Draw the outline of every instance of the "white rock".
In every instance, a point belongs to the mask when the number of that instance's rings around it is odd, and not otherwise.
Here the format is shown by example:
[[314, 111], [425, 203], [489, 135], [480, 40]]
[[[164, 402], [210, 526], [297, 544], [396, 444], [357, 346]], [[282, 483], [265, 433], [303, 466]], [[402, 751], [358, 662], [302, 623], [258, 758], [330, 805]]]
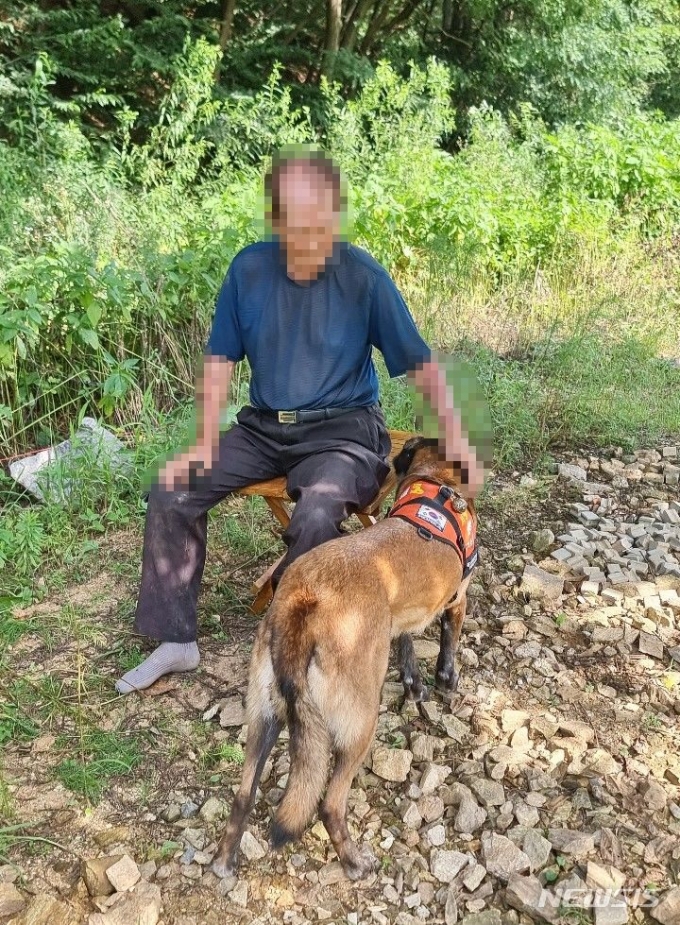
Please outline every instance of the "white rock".
[[659, 903], [654, 907], [650, 909], [650, 916], [663, 925], [678, 925], [680, 922], [680, 887], [674, 887], [663, 895]]
[[554, 895], [543, 888], [538, 878], [514, 874], [510, 877], [505, 894], [506, 902], [513, 908], [528, 915], [533, 919], [551, 923], [560, 921], [559, 902]]
[[587, 474], [586, 470], [579, 466], [565, 463], [558, 464], [558, 474], [562, 479], [585, 481], [587, 478]]
[[227, 699], [221, 709], [219, 719], [220, 725], [224, 728], [243, 726], [246, 719], [245, 709], [242, 702], [240, 695], [236, 695]]
[[430, 869], [433, 876], [442, 883], [449, 883], [469, 864], [470, 860], [469, 856], [456, 851], [451, 851], [436, 849], [432, 851], [430, 861]]
[[88, 925], [141, 925], [157, 925], [160, 916], [161, 902], [161, 889], [155, 884], [141, 882], [131, 891], [121, 896], [113, 907], [103, 914], [95, 913], [88, 918]]
[[266, 853], [265, 849], [261, 846], [259, 842], [251, 832], [247, 830], [243, 833], [240, 845], [240, 850], [249, 862], [260, 860], [265, 857]]
[[466, 890], [473, 892], [480, 886], [487, 874], [487, 872], [483, 865], [477, 863], [471, 869], [463, 878], [463, 884]]
[[451, 889], [447, 894], [444, 913], [444, 917], [445, 925], [457, 925], [458, 919], [458, 908], [455, 890]]
[[199, 814], [208, 824], [216, 821], [224, 815], [226, 808], [224, 802], [214, 797], [210, 797], [205, 802], [201, 808]]
[[478, 829], [482, 827], [488, 816], [487, 812], [471, 799], [462, 799], [460, 806], [454, 822], [454, 830], [459, 833], [474, 834]]
[[14, 915], [22, 910], [25, 904], [25, 901], [22, 895], [12, 883], [0, 883], [0, 918], [3, 918]]
[[534, 599], [550, 601], [559, 601], [562, 595], [564, 586], [564, 579], [554, 575], [535, 565], [526, 563], [519, 591]]
[[237, 905], [243, 908], [247, 908], [249, 887], [248, 882], [244, 880], [240, 880], [232, 891], [228, 894], [230, 899]]
[[419, 785], [423, 795], [434, 793], [443, 784], [453, 771], [449, 766], [443, 766], [432, 764], [427, 764], [424, 769], [421, 777]]
[[522, 845], [523, 852], [530, 858], [530, 869], [532, 873], [543, 869], [548, 863], [552, 847], [550, 842], [546, 839], [537, 831], [531, 829], [525, 833]]
[[519, 873], [530, 870], [530, 858], [506, 837], [495, 833], [485, 833], [482, 839], [482, 858], [485, 866], [489, 873], [507, 883], [513, 873]]
[[566, 829], [550, 829], [548, 832], [548, 839], [552, 844], [553, 848], [563, 854], [571, 856], [575, 858], [581, 858], [594, 851], [595, 846], [594, 841], [594, 835]]
[[623, 896], [605, 896], [606, 902], [602, 901], [595, 904], [595, 925], [626, 925], [629, 919], [629, 914], [628, 907]]
[[408, 801], [402, 810], [402, 820], [406, 828], [417, 830], [422, 823], [422, 816], [415, 802], [411, 801]]
[[664, 649], [662, 640], [658, 636], [645, 632], [641, 631], [639, 638], [639, 648], [642, 653], [647, 654], [659, 660], [663, 659], [663, 651]]
[[388, 748], [384, 746], [379, 746], [374, 749], [372, 760], [372, 770], [376, 775], [384, 780], [394, 782], [403, 782], [407, 779], [413, 758], [412, 751], [405, 749]]
[[435, 848], [439, 848], [445, 844], [446, 840], [446, 830], [442, 824], [438, 824], [428, 830], [426, 837], [431, 847]]
[[534, 807], [529, 806], [523, 802], [519, 802], [514, 809], [515, 817], [520, 826], [528, 828], [532, 828], [538, 824], [540, 820], [538, 810]]
[[504, 732], [511, 733], [524, 726], [530, 720], [530, 714], [522, 710], [518, 710], [504, 709], [501, 714], [501, 727]]
[[126, 853], [115, 863], [106, 869], [106, 876], [116, 891], [117, 892], [125, 892], [131, 889], [140, 880], [141, 875], [137, 865]]
[[655, 781], [651, 781], [645, 785], [642, 792], [646, 803], [649, 809], [656, 812], [662, 812], [666, 807], [668, 797], [665, 790], [661, 784]]
[[502, 785], [498, 782], [482, 778], [478, 778], [470, 783], [471, 788], [481, 803], [485, 806], [502, 806], [506, 800], [504, 789]]

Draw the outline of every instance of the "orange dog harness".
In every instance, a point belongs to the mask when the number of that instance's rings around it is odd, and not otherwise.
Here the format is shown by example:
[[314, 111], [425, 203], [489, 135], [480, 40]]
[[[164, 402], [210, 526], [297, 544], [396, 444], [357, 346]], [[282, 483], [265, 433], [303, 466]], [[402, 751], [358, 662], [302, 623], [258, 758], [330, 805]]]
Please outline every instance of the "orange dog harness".
[[468, 576], [478, 561], [478, 549], [475, 519], [465, 499], [448, 486], [427, 480], [420, 480], [409, 485], [397, 499], [388, 516], [398, 517], [416, 526], [419, 534], [424, 540], [436, 539], [454, 547], [461, 561], [463, 568], [463, 578]]

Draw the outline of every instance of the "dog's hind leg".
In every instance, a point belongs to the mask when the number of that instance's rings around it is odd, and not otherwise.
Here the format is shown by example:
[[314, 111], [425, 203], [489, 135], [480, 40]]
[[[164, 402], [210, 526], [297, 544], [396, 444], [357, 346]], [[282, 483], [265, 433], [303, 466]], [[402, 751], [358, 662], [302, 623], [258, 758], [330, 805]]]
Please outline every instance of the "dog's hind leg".
[[[376, 720], [366, 714], [362, 728], [356, 730], [356, 737], [352, 742], [334, 749], [335, 764], [326, 795], [320, 807], [319, 815], [327, 830], [339, 859], [347, 876], [352, 880], [358, 880], [368, 876], [377, 868], [377, 861], [367, 844], [361, 850], [351, 839], [346, 820], [348, 796], [352, 781], [371, 743], [376, 725]], [[377, 720], [378, 704], [374, 713]]]
[[404, 633], [399, 636], [397, 640], [400, 680], [403, 685], [405, 698], [411, 698], [417, 703], [427, 699], [427, 689], [423, 683], [415, 653], [413, 641], [410, 634]]
[[436, 687], [444, 691], [455, 692], [459, 681], [459, 676], [456, 671], [455, 662], [462, 628], [466, 613], [466, 592], [461, 590], [453, 603], [446, 608], [441, 618], [440, 650], [436, 667]]

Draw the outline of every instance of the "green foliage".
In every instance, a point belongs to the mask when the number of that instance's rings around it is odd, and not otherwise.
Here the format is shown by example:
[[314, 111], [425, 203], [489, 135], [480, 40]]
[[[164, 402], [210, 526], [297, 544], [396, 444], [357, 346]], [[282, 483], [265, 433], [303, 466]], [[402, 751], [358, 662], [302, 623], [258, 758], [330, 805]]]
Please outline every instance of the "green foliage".
[[[376, 0], [369, 4], [342, 3], [340, 47], [334, 58], [334, 77], [351, 93], [367, 83], [382, 60], [390, 60], [403, 76], [413, 61], [422, 66], [434, 54], [453, 74], [452, 99], [465, 125], [467, 109], [487, 102], [506, 113], [524, 101], [533, 104], [549, 124], [588, 120], [607, 121], [650, 104], [677, 115], [680, 13], [674, 0], [589, 0], [523, 0], [510, 6], [502, 0], [434, 0], [425, 7], [424, 0], [395, 5], [391, 0]], [[146, 141], [168, 103], [167, 88], [182, 91], [182, 55], [188, 44], [210, 46], [211, 64], [206, 57], [206, 82], [217, 83], [217, 96], [247, 103], [278, 68], [296, 102], [318, 115], [325, 108], [320, 87], [327, 24], [325, 5], [295, 0], [274, 7], [251, 0], [238, 0], [229, 41], [219, 64], [223, 4], [217, 0], [154, 0], [140, 5], [117, 0], [103, 4], [94, 0], [69, 3], [11, 1], [0, 31], [0, 61], [4, 65], [0, 96], [5, 113], [2, 123], [20, 134], [30, 130], [30, 123], [10, 117], [29, 102], [36, 60], [49, 76], [48, 107], [59, 121], [79, 120], [91, 138], [116, 137], [136, 112], [136, 141]], [[257, 135], [267, 133], [266, 120], [256, 127], [251, 152], [257, 157]], [[239, 147], [227, 134], [223, 136], [231, 147]], [[191, 103], [183, 115], [193, 120]]]
[[199, 756], [199, 765], [204, 772], [217, 768], [224, 765], [242, 765], [245, 759], [245, 755], [242, 747], [235, 743], [225, 742], [221, 742], [201, 752]]
[[[0, 271], [0, 444], [5, 456], [51, 439], [62, 421], [88, 412], [113, 424], [142, 418], [153, 408], [168, 410], [192, 394], [196, 361], [206, 337], [215, 297], [235, 250], [262, 234], [257, 218], [261, 163], [278, 145], [320, 139], [346, 169], [353, 192], [351, 213], [355, 238], [395, 272], [411, 277], [423, 274], [434, 254], [459, 281], [479, 272], [500, 280], [534, 273], [537, 266], [567, 265], [584, 246], [608, 252], [643, 236], [670, 234], [680, 221], [680, 123], [635, 113], [610, 125], [565, 126], [553, 132], [527, 105], [509, 120], [488, 105], [468, 112], [469, 139], [455, 156], [438, 147], [438, 140], [452, 130], [451, 80], [445, 66], [432, 61], [424, 68], [412, 67], [407, 80], [383, 61], [355, 97], [346, 101], [338, 85], [323, 83], [316, 128], [308, 109], [296, 105], [278, 70], [258, 94], [220, 99], [213, 92], [214, 48], [203, 40], [185, 45], [172, 63], [175, 80], [158, 107], [159, 115], [144, 144], [134, 143], [135, 122], [127, 124], [125, 139], [102, 160], [82, 130], [57, 120], [47, 94], [47, 69], [35, 75], [16, 119], [27, 129], [19, 151], [0, 141], [0, 251], [4, 258]], [[28, 533], [20, 571], [30, 572], [30, 553], [41, 548]], [[442, 347], [440, 319], [429, 319], [427, 335]], [[80, 507], [97, 509], [91, 498]]]
[[27, 717], [23, 715], [15, 704], [7, 703], [0, 706], [0, 747], [11, 741], [25, 741], [34, 738], [38, 735], [38, 729], [34, 723]]
[[627, 119], [625, 123], [615, 128], [591, 125], [579, 130], [569, 125], [555, 134], [547, 133], [539, 143], [545, 160], [548, 190], [566, 206], [573, 197], [573, 191], [579, 190], [584, 198], [605, 204], [610, 211], [614, 210], [639, 222], [645, 232], [669, 231], [677, 226], [680, 214], [680, 185], [677, 167], [680, 150], [680, 120], [670, 121], [638, 115]]
[[0, 528], [0, 569], [5, 568], [11, 563], [14, 574], [23, 581], [30, 581], [41, 562], [45, 544], [44, 526], [37, 511], [28, 509], [18, 509], [7, 514]]
[[89, 802], [98, 803], [104, 787], [110, 779], [130, 773], [140, 761], [139, 744], [130, 737], [125, 737], [117, 733], [95, 731], [83, 737], [81, 758], [68, 758], [59, 763], [55, 769], [56, 775], [68, 789], [85, 797]]
[[[552, 0], [538, 4], [526, 4], [518, 17], [507, 22], [490, 37], [495, 47], [487, 73], [487, 93], [501, 106], [524, 101], [531, 103], [547, 122], [554, 124], [570, 121], [608, 121], [629, 114], [645, 102], [651, 82], [666, 72], [667, 64], [664, 47], [665, 4], [653, 2], [632, 5], [621, 0], [595, 0], [586, 4], [576, 0]], [[485, 77], [479, 74], [483, 87]]]

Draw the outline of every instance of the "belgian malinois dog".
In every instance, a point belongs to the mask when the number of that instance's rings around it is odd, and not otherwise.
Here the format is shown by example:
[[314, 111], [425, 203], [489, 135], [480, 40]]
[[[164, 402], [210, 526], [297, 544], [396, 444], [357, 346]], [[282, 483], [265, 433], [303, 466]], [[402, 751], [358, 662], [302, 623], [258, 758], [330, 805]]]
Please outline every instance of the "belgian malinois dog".
[[[272, 824], [270, 842], [273, 849], [300, 837], [319, 806], [319, 813], [347, 876], [355, 881], [370, 874], [377, 862], [366, 845], [361, 851], [350, 837], [346, 821], [347, 799], [352, 780], [371, 744], [378, 719], [382, 686], [387, 672], [391, 639], [399, 637], [404, 689], [417, 697], [424, 695], [409, 635], [423, 630], [442, 611], [442, 645], [437, 666], [437, 684], [448, 689], [456, 688], [455, 655], [465, 614], [469, 572], [476, 559], [476, 517], [473, 506], [455, 491], [461, 474], [443, 460], [436, 441], [416, 437], [407, 442], [393, 464], [400, 481], [391, 515], [364, 531], [330, 541], [298, 558], [284, 573], [268, 613], [259, 628], [252, 655], [247, 698], [248, 733], [243, 777], [211, 870], [221, 877], [235, 872], [239, 847], [254, 801], [263, 767], [285, 723], [289, 729], [290, 770], [287, 786]], [[464, 510], [466, 521], [461, 539], [460, 521]], [[331, 757], [333, 769], [326, 788]]]

